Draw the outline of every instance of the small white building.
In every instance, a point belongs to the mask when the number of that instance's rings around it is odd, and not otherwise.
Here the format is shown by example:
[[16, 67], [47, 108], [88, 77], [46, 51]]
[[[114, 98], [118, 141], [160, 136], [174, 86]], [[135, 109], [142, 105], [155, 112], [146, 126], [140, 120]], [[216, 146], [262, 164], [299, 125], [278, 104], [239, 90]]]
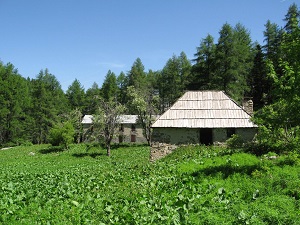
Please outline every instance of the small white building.
[[[246, 112], [244, 108], [240, 106], [222, 91], [188, 91], [180, 98], [175, 102], [173, 106], [169, 109], [156, 120], [152, 126], [153, 132], [152, 141], [155, 142], [175, 144], [205, 144], [207, 145], [219, 142], [224, 142], [234, 134], [236, 134], [243, 138], [244, 141], [251, 141], [254, 137], [257, 131], [257, 127], [251, 120], [251, 112]], [[247, 102], [248, 104], [248, 109], [251, 108], [252, 101], [251, 100]]]
[[[120, 123], [120, 124], [119, 128], [115, 131], [115, 137], [112, 141], [116, 143], [118, 142], [120, 143], [125, 142], [129, 143], [130, 142], [136, 142], [143, 143], [147, 142], [147, 141], [143, 135], [143, 131], [141, 125], [137, 123], [138, 119], [138, 115], [121, 115], [119, 119]], [[82, 120], [82, 124], [84, 132], [84, 135], [83, 140], [88, 142], [88, 138], [93, 131], [93, 116], [91, 115], [85, 115]]]

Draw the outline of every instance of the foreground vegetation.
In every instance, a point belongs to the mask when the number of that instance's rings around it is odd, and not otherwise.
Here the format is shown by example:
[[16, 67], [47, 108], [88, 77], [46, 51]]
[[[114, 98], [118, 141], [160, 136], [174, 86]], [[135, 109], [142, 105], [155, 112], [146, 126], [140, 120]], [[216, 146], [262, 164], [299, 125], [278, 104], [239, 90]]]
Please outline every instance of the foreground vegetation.
[[96, 146], [76, 145], [71, 146], [67, 151], [45, 145], [21, 147], [0, 151], [0, 180], [1, 184], [0, 199], [0, 223], [7, 224], [299, 224], [300, 172], [297, 155], [293, 154], [274, 157], [274, 154], [259, 157], [246, 153], [238, 153], [222, 148], [214, 148], [197, 146], [181, 148], [165, 158], [154, 163], [149, 163], [149, 147], [143, 146], [114, 146], [111, 157], [106, 157], [106, 150]]

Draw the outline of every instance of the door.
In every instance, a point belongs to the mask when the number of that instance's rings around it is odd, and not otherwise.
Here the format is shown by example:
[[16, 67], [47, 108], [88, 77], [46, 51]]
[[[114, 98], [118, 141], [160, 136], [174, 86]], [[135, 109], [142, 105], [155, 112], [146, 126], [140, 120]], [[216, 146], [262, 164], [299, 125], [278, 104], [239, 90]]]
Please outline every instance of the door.
[[212, 129], [210, 128], [203, 128], [201, 129], [200, 130], [200, 144], [209, 145], [213, 144]]

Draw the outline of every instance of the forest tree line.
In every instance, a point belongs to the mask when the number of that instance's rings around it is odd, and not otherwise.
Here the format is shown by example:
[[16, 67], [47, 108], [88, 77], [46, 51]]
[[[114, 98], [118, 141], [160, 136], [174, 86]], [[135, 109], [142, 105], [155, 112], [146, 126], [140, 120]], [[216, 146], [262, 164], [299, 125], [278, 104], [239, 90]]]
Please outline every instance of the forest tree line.
[[250, 31], [240, 23], [233, 26], [227, 23], [222, 26], [217, 40], [209, 34], [201, 40], [199, 45], [196, 49], [193, 59], [188, 59], [185, 53], [181, 52], [179, 56], [174, 55], [167, 61], [162, 69], [157, 71], [150, 70], [146, 71], [140, 58], [136, 59], [129, 71], [117, 75], [109, 70], [106, 75], [101, 87], [96, 82], [86, 90], [76, 78], [64, 93], [57, 78], [47, 69], [41, 70], [35, 79], [22, 77], [11, 63], [6, 64], [0, 63], [0, 146], [30, 143], [39, 144], [48, 142], [49, 131], [58, 124], [69, 121], [75, 129], [74, 141], [79, 143], [81, 134], [80, 123], [83, 115], [96, 113], [99, 106], [99, 97], [105, 100], [113, 99], [126, 107], [125, 114], [136, 114], [136, 107], [132, 107], [132, 89], [142, 96], [157, 96], [156, 112], [160, 114], [168, 108], [187, 90], [224, 90], [231, 98], [240, 103], [244, 97], [252, 97], [256, 113], [255, 122], [264, 128], [264, 135], [274, 136], [276, 141], [278, 137], [285, 139], [298, 137], [298, 128], [300, 121], [298, 114], [300, 105], [300, 34], [299, 11], [296, 4], [292, 4], [283, 18], [285, 22], [284, 28], [268, 20], [265, 25], [263, 45], [252, 41]]

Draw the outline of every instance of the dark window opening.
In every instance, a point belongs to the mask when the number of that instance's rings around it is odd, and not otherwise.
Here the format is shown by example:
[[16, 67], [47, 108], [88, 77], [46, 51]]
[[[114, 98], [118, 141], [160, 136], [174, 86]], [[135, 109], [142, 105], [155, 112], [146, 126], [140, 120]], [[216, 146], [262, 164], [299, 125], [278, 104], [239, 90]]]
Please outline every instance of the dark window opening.
[[131, 125], [131, 130], [134, 131], [136, 130], [136, 128], [134, 124]]
[[213, 144], [213, 140], [212, 129], [210, 128], [204, 128], [200, 129], [200, 144], [209, 145]]
[[123, 143], [123, 135], [119, 135], [119, 143]]
[[231, 138], [233, 134], [234, 135], [236, 133], [235, 128], [227, 128], [227, 138]]
[[131, 137], [131, 142], [136, 142], [136, 135], [132, 134]]

